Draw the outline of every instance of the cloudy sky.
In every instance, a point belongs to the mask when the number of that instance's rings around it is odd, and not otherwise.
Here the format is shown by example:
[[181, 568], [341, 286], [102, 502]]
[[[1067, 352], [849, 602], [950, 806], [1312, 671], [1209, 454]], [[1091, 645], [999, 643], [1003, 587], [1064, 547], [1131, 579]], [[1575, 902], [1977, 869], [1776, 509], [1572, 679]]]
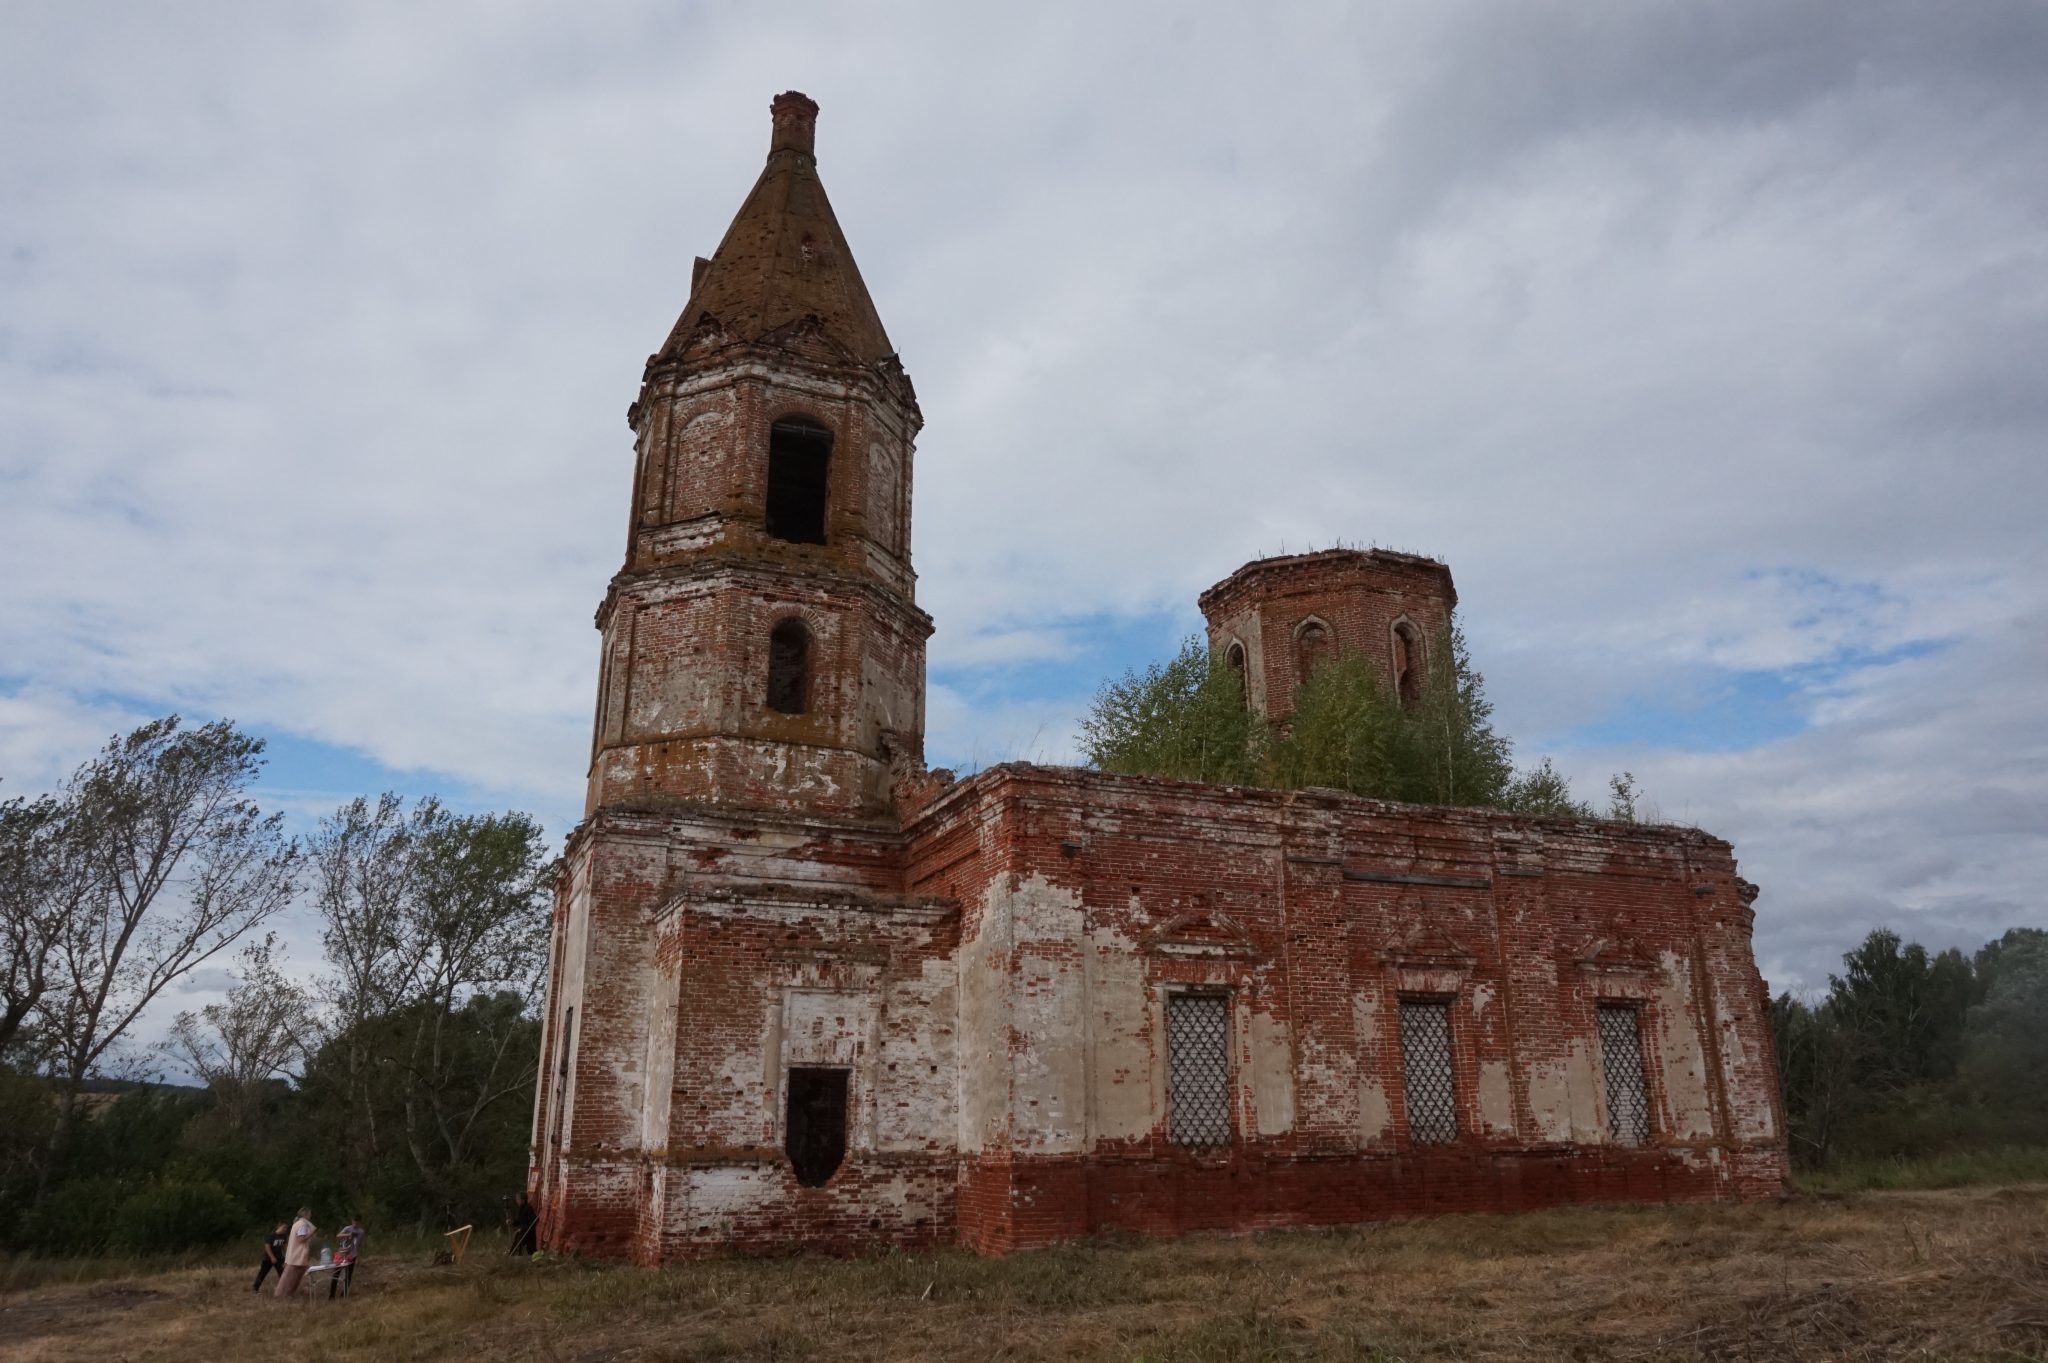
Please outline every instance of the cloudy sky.
[[527, 807], [563, 835], [578, 814], [597, 658], [591, 614], [622, 552], [630, 469], [624, 406], [766, 153], [769, 97], [793, 87], [820, 101], [819, 168], [928, 418], [918, 455], [915, 548], [931, 641], [931, 756], [954, 766], [1072, 758], [1074, 723], [1097, 683], [1196, 629], [1195, 593], [1254, 555], [1371, 542], [1447, 559], [1502, 728], [1594, 793], [1629, 768], [1662, 816], [1728, 836], [1760, 885], [1758, 956], [1773, 987], [1814, 986], [1868, 927], [1965, 947], [2048, 913], [2048, 10], [2023, 0], [1217, 6], [534, 3], [180, 6], [29, 2], [0, 15], [0, 698], [0, 790], [46, 788], [114, 730], [163, 711], [230, 716], [271, 741], [264, 797], [305, 823], [359, 791], [441, 792], [463, 808]]

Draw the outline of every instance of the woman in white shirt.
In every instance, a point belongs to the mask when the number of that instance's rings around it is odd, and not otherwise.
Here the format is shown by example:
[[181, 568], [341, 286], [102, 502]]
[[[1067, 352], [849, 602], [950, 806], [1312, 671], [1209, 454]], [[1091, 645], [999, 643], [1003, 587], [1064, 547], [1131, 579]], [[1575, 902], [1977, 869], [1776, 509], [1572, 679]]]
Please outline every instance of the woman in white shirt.
[[310, 1208], [302, 1207], [290, 1230], [285, 1251], [285, 1266], [276, 1288], [276, 1297], [283, 1298], [296, 1294], [313, 1256], [313, 1237], [317, 1229], [310, 1219]]

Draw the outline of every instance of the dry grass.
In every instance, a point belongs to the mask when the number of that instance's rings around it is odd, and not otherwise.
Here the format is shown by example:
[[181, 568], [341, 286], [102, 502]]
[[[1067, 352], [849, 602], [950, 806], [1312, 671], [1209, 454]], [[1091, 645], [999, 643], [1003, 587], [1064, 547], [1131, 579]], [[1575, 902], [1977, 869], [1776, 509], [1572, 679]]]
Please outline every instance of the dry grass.
[[1681, 1360], [2048, 1359], [2048, 1185], [1935, 1192], [1854, 1194], [1748, 1207], [1601, 1208], [1502, 1218], [1460, 1218], [1237, 1238], [1091, 1243], [987, 1262], [955, 1252], [848, 1260], [714, 1261], [653, 1272], [572, 1262], [529, 1264], [475, 1252], [459, 1270], [373, 1259], [349, 1301], [287, 1304], [251, 1297], [243, 1270], [212, 1267], [38, 1288], [0, 1296], [0, 1356], [24, 1362], [242, 1363], [286, 1357], [398, 1360], [486, 1357], [556, 1363], [692, 1360], [1068, 1360], [1085, 1363], [1458, 1359]]

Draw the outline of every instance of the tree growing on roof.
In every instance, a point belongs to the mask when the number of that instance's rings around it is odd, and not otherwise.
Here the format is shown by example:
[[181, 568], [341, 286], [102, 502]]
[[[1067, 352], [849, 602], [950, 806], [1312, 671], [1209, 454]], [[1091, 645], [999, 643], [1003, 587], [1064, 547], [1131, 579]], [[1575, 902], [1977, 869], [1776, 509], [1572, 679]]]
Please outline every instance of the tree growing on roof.
[[1498, 807], [1529, 813], [1591, 817], [1593, 810], [1571, 798], [1568, 784], [1548, 761], [1523, 774], [1514, 772], [1511, 741], [1494, 730], [1482, 675], [1471, 665], [1462, 632], [1452, 629], [1447, 648], [1434, 651], [1420, 695], [1396, 696], [1369, 660], [1354, 651], [1340, 650], [1316, 666], [1296, 693], [1291, 717], [1285, 725], [1269, 725], [1248, 711], [1237, 669], [1219, 663], [1198, 636], [1185, 639], [1175, 657], [1103, 684], [1080, 727], [1088, 763], [1104, 771], [1287, 789], [1327, 787], [1375, 798], [1439, 805]]

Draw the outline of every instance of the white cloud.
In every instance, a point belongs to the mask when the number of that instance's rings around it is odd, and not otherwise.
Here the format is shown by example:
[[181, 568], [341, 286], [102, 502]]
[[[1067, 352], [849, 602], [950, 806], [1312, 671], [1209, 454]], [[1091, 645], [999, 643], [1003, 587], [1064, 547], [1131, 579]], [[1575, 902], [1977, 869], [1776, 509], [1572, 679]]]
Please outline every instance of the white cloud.
[[[629, 440], [620, 417], [640, 370], [760, 164], [770, 94], [801, 87], [820, 100], [822, 173], [928, 416], [916, 471], [920, 599], [938, 619], [930, 750], [978, 761], [1068, 753], [1099, 655], [1072, 621], [1192, 618], [1193, 595], [1251, 555], [1341, 540], [1387, 542], [1448, 558], [1506, 727], [1547, 743], [1646, 704], [1707, 715], [1734, 675], [1783, 674], [1806, 733], [1708, 754], [1656, 727], [1610, 752], [1566, 754], [1576, 770], [1637, 769], [1660, 801], [1730, 835], [1766, 887], [1767, 947], [1804, 979], [1884, 913], [1961, 934], [2044, 913], [2016, 888], [2043, 879], [2039, 839], [1987, 830], [2038, 799], [2015, 755], [2038, 751], [2045, 717], [2025, 696], [2027, 635], [2048, 607], [2040, 534], [2048, 427], [2048, 178], [2048, 18], [2020, 2], [1938, 10], [1881, 0], [1510, 8], [1472, 3], [1218, 7], [789, 6], [709, 12], [622, 1], [574, 7], [18, 7], [0, 21], [0, 117], [21, 130], [0, 157], [0, 762], [12, 790], [52, 779], [140, 708], [220, 713], [552, 810], [578, 807], [597, 652], [589, 616], [621, 551]], [[1028, 663], [1042, 696], [993, 682]]]

